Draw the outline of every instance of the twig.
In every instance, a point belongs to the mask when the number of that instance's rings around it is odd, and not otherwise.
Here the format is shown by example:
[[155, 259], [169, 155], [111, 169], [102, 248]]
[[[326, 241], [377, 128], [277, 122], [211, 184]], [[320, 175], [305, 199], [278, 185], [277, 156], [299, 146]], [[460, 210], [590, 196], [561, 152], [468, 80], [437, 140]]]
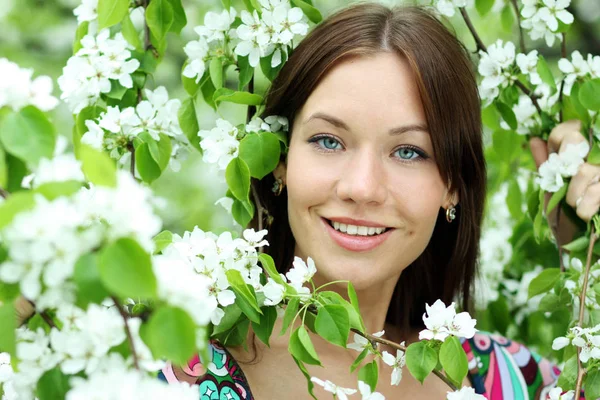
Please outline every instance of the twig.
[[[565, 82], [565, 80], [563, 79], [560, 86], [559, 99], [559, 103], [561, 106], [559, 112], [559, 122], [563, 123], [563, 93]], [[566, 42], [566, 34], [567, 33], [563, 32], [561, 38], [562, 36], [561, 45], [561, 55], [562, 59], [567, 57]]]
[[[250, 105], [247, 110], [247, 115], [246, 122], [249, 123], [256, 112], [256, 106]], [[248, 92], [250, 93], [254, 93], [254, 77], [253, 75], [248, 84]]]
[[525, 46], [524, 35], [523, 30], [521, 26], [521, 16], [519, 10], [518, 3], [517, 5], [517, 0], [511, 0], [511, 2], [515, 11], [517, 17], [517, 21], [519, 32], [519, 36], [521, 53], [526, 53], [527, 51]]
[[[476, 43], [477, 47], [476, 52], [481, 51], [487, 52], [487, 48], [481, 39], [472, 23], [472, 22], [465, 8], [463, 7], [459, 7], [462, 17], [466, 24]], [[530, 90], [519, 80], [515, 80], [514, 84], [526, 95], [531, 99], [533, 104], [541, 116], [542, 111], [537, 101], [537, 98], [534, 93]]]
[[481, 50], [485, 52], [487, 52], [487, 48], [479, 36], [473, 25], [471, 20], [465, 8], [463, 7], [459, 7], [459, 9], [464, 20], [476, 43], [477, 47], [477, 51]]
[[[258, 229], [260, 232], [263, 228], [263, 218], [265, 211], [266, 211], [261, 202], [258, 194], [254, 185], [251, 185], [251, 187], [253, 198], [257, 212], [258, 225]], [[247, 113], [246, 123], [249, 123], [256, 112], [256, 106], [248, 106]], [[254, 75], [250, 80], [248, 84], [248, 93], [254, 93]], [[263, 253], [263, 248], [262, 245], [259, 249], [259, 253]]]
[[130, 168], [130, 172], [133, 178], [135, 179], [135, 161], [136, 163], [135, 156], [135, 149], [132, 142], [129, 142], [127, 145], [127, 149], [130, 151], [131, 155]]
[[140, 370], [138, 358], [135, 347], [132, 335], [130, 330], [128, 324], [129, 315], [123, 310], [123, 308], [115, 296], [111, 296], [111, 298], [118, 310], [123, 320], [127, 338], [131, 349], [133, 361], [134, 365], [137, 370]]
[[[582, 290], [580, 296], [579, 313], [577, 326], [581, 328], [583, 324], [585, 306], [585, 302], [591, 263], [593, 255], [593, 250], [597, 237], [594, 226], [592, 223], [590, 238], [588, 249]], [[581, 348], [577, 347], [577, 379], [575, 393], [577, 397], [575, 398], [579, 398], [581, 391], [582, 383], [585, 372], [581, 364], [580, 357]]]
[[47, 312], [48, 311], [43, 311], [39, 313], [39, 314], [44, 321], [52, 328], [54, 328], [58, 329], [58, 328], [51, 317], [50, 316]]
[[6, 190], [5, 189], [0, 187], [0, 196], [5, 199], [9, 197], [10, 195], [10, 193]]
[[[379, 337], [364, 333], [354, 328], [351, 328], [351, 331], [361, 336], [370, 341], [371, 345], [375, 348], [377, 347], [376, 343], [384, 344], [389, 346], [397, 350], [402, 350], [400, 351], [406, 352], [406, 347], [396, 343]], [[445, 376], [439, 371], [434, 369], [433, 372], [435, 375], [445, 383], [454, 391], [459, 389]]]

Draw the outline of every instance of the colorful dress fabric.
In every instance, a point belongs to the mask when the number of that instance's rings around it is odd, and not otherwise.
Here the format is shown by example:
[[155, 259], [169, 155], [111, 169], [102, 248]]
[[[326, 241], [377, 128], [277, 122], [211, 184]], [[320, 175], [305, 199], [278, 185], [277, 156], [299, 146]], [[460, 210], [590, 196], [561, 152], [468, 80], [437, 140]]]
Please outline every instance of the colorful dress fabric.
[[[549, 391], [555, 386], [560, 371], [556, 366], [529, 350], [524, 346], [501, 336], [483, 332], [479, 332], [471, 339], [461, 341], [468, 360], [470, 381], [475, 391], [490, 400], [547, 400]], [[210, 361], [205, 369], [197, 356], [183, 367], [183, 372], [199, 385], [199, 400], [254, 400], [247, 381], [240, 367], [228, 351], [216, 342], [211, 342], [209, 348]], [[169, 382], [178, 382], [172, 366], [169, 362], [159, 374], [159, 378]]]

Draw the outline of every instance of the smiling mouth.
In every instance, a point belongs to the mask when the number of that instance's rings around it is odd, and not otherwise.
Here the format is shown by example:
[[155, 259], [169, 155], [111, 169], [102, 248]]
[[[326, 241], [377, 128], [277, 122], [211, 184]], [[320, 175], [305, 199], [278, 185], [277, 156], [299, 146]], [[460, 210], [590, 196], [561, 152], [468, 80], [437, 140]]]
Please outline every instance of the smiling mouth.
[[392, 229], [393, 228], [379, 227], [371, 227], [354, 225], [341, 223], [336, 221], [332, 221], [325, 218], [323, 218], [333, 229], [337, 231], [351, 236], [366, 237], [377, 236], [382, 234]]

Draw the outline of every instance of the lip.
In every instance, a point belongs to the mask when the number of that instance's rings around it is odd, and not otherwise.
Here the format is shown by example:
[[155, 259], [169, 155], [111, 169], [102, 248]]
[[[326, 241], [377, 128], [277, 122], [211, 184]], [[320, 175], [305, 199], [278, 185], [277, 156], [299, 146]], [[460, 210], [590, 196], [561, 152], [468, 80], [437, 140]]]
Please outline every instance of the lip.
[[[374, 249], [382, 244], [390, 235], [395, 229], [391, 228], [382, 234], [371, 236], [361, 236], [349, 235], [341, 232], [334, 229], [325, 218], [321, 218], [326, 230], [335, 243], [346, 250], [354, 252], [366, 252]], [[355, 220], [347, 219], [346, 220], [353, 221], [358, 225]], [[339, 218], [334, 220], [339, 222]], [[359, 224], [362, 226], [368, 226], [370, 225], [365, 225]]]

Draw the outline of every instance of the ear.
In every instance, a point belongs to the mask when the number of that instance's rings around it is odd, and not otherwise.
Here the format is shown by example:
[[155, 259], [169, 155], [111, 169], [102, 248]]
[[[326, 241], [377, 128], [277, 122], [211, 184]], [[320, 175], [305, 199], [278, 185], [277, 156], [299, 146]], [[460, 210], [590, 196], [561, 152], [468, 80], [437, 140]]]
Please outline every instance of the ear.
[[281, 160], [280, 160], [277, 166], [273, 172], [272, 172], [276, 180], [277, 179], [281, 179], [284, 183], [286, 182], [287, 168], [285, 161]]
[[447, 208], [452, 205], [452, 206], [456, 206], [459, 202], [460, 200], [459, 196], [458, 191], [447, 191], [444, 202], [443, 207]]

